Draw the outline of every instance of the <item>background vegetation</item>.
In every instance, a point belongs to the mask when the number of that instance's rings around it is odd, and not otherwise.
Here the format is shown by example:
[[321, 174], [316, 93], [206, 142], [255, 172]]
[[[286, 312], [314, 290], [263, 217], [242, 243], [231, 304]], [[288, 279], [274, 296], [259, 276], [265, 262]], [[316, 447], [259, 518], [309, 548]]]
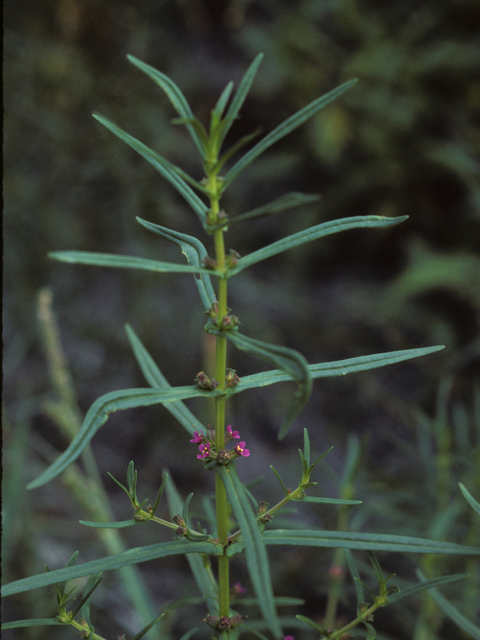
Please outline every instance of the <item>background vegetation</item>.
[[[299, 349], [312, 362], [443, 343], [446, 351], [411, 363], [349, 377], [315, 382], [315, 393], [286, 441], [277, 443], [276, 434], [287, 388], [282, 385], [234, 402], [232, 421], [247, 436], [252, 455], [241, 471], [253, 480], [272, 464], [294, 478], [291, 461], [306, 426], [318, 453], [334, 445], [319, 481], [323, 495], [337, 496], [335, 473], [341, 474], [352, 435], [360, 437], [363, 458], [354, 495], [365, 502], [354, 526], [467, 541], [472, 520], [456, 484], [461, 480], [478, 499], [480, 403], [473, 384], [479, 373], [480, 245], [479, 123], [480, 119], [480, 11], [476, 0], [377, 2], [373, 0], [300, 1], [78, 0], [5, 2], [4, 345], [4, 579], [8, 581], [64, 564], [76, 548], [85, 562], [103, 552], [94, 532], [77, 524], [86, 514], [59, 481], [27, 494], [23, 488], [67, 442], [46, 403], [54, 397], [36, 312], [39, 289], [51, 286], [62, 341], [82, 413], [102, 392], [144, 384], [128, 346], [123, 324], [130, 322], [173, 385], [190, 384], [198, 370], [208, 367], [210, 346], [203, 333], [204, 318], [192, 278], [72, 267], [47, 260], [48, 250], [83, 249], [178, 260], [177, 251], [139, 228], [134, 215], [193, 235], [200, 231], [198, 222], [154, 169], [92, 119], [91, 111], [99, 111], [179, 165], [201, 177], [191, 144], [181, 127], [171, 126], [172, 107], [154, 84], [126, 62], [128, 52], [172, 76], [204, 122], [226, 82], [239, 78], [258, 51], [266, 54], [231, 140], [261, 126], [266, 132], [306, 103], [353, 76], [361, 80], [354, 89], [260, 159], [230, 190], [226, 209], [239, 214], [291, 190], [322, 194], [318, 204], [231, 229], [232, 248], [243, 254], [310, 224], [350, 215], [410, 215], [409, 221], [388, 231], [351, 231], [276, 257], [232, 281], [232, 305], [245, 333]], [[106, 471], [123, 481], [129, 459], [134, 459], [146, 495], [153, 497], [168, 466], [182, 494], [211, 488], [183, 433], [162, 407], [114, 416], [94, 440], [93, 447], [118, 520], [130, 517], [127, 505]], [[298, 549], [273, 563], [280, 594], [306, 598], [305, 616], [323, 615], [330, 554], [318, 559]], [[193, 593], [184, 559], [174, 559], [141, 568], [159, 610], [178, 596]], [[99, 633], [114, 635], [139, 629], [113, 576], [108, 578], [96, 616]], [[4, 603], [7, 619], [52, 615], [53, 597], [47, 589]], [[418, 601], [409, 610], [378, 623], [384, 637], [413, 638]], [[405, 578], [413, 575], [413, 559], [382, 557], [382, 564]], [[233, 352], [231, 364], [240, 376], [259, 370], [261, 363]], [[301, 513], [329, 529], [337, 526], [335, 508]], [[255, 493], [269, 502], [279, 495], [270, 472]], [[126, 533], [130, 545], [156, 541], [152, 529]], [[429, 623], [441, 639], [450, 637], [451, 628], [433, 615]], [[42, 628], [6, 636], [31, 640], [44, 637]], [[176, 638], [192, 621], [171, 618]], [[438, 573], [466, 569], [443, 560]], [[474, 615], [474, 600], [463, 599], [464, 613]], [[188, 327], [187, 336], [178, 342], [178, 329]], [[205, 404], [197, 409], [209, 421]], [[186, 449], [193, 460], [185, 465]]]

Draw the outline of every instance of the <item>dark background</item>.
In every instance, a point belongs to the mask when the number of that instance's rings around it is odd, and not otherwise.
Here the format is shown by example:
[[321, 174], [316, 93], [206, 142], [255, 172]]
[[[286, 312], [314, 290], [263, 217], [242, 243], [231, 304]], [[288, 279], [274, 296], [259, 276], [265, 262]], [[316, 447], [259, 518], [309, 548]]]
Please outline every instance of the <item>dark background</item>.
[[[9, 482], [16, 459], [11, 452], [18, 433], [35, 444], [26, 448], [16, 478], [21, 488], [13, 520], [6, 522], [10, 542], [4, 552], [4, 576], [8, 581], [62, 565], [77, 547], [82, 561], [100, 556], [94, 533], [76, 524], [84, 515], [58, 481], [27, 494], [22, 488], [45, 467], [42, 445], [64, 450], [66, 441], [42, 408], [52, 391], [36, 318], [36, 300], [41, 287], [51, 287], [62, 340], [83, 414], [103, 392], [144, 385], [122, 327], [130, 322], [172, 385], [187, 385], [208, 361], [203, 312], [192, 277], [99, 269], [55, 263], [46, 257], [50, 250], [77, 249], [129, 254], [180, 262], [179, 250], [137, 225], [135, 215], [201, 238], [212, 255], [213, 249], [194, 213], [153, 168], [90, 117], [97, 110], [200, 180], [200, 165], [185, 130], [169, 123], [176, 114], [160, 89], [125, 60], [128, 52], [166, 73], [180, 86], [197, 116], [207, 125], [211, 108], [229, 79], [237, 83], [256, 53], [266, 53], [253, 86], [228, 139], [230, 143], [261, 125], [265, 133], [310, 101], [352, 77], [360, 78], [354, 89], [268, 151], [234, 182], [223, 202], [226, 212], [237, 215], [292, 190], [321, 194], [320, 203], [231, 228], [226, 245], [244, 255], [286, 235], [322, 221], [355, 215], [411, 216], [404, 224], [385, 230], [358, 230], [335, 235], [260, 263], [231, 282], [231, 306], [247, 335], [296, 348], [314, 363], [385, 351], [441, 344], [448, 348], [438, 354], [387, 369], [315, 382], [313, 397], [283, 443], [275, 439], [292, 390], [284, 384], [240, 395], [232, 403], [230, 419], [253, 453], [240, 467], [245, 480], [265, 473], [265, 484], [255, 490], [257, 498], [275, 502], [281, 497], [268, 465], [273, 463], [293, 486], [298, 476], [293, 463], [306, 426], [316, 453], [334, 446], [329, 465], [341, 475], [349, 435], [361, 435], [364, 454], [356, 497], [377, 496], [359, 529], [394, 532], [410, 507], [398, 504], [390, 527], [381, 513], [389, 492], [421, 493], [427, 481], [414, 451], [419, 420], [436, 420], [439, 396], [448, 417], [461, 410], [467, 417], [467, 438], [474, 438], [475, 384], [479, 370], [480, 246], [479, 126], [480, 110], [480, 12], [476, 0], [381, 3], [369, 0], [279, 2], [238, 0], [232, 2], [63, 0], [4, 2], [4, 138], [4, 482]], [[94, 439], [93, 448], [119, 520], [130, 518], [129, 505], [105, 473], [124, 481], [128, 461], [134, 459], [145, 493], [153, 498], [167, 465], [183, 496], [211, 488], [211, 480], [196, 463], [187, 435], [162, 407], [114, 415]], [[273, 561], [279, 593], [307, 598], [306, 614], [320, 617], [325, 604], [325, 572], [331, 556], [323, 554], [312, 571], [302, 552], [288, 552], [284, 562]], [[183, 559], [143, 568], [159, 609], [189, 588]], [[123, 600], [111, 576], [96, 617], [98, 633], [135, 632], [109, 621]], [[7, 607], [8, 619], [54, 616], [53, 599], [47, 589], [37, 603], [35, 592]], [[230, 351], [230, 364], [241, 377], [268, 367], [242, 353]], [[411, 615], [383, 625], [384, 637], [411, 638]], [[427, 536], [435, 511], [409, 515], [408, 533]], [[322, 526], [336, 528], [334, 509], [302, 512]], [[316, 478], [324, 495], [339, 495], [333, 475], [319, 471]], [[206, 404], [189, 404], [205, 423], [213, 420]], [[42, 629], [9, 637], [44, 638]], [[158, 539], [150, 531], [140, 543], [167, 539], [163, 531]], [[460, 463], [451, 491], [464, 479]], [[181, 619], [175, 637], [191, 627]], [[127, 543], [137, 545], [139, 540], [127, 530]]]

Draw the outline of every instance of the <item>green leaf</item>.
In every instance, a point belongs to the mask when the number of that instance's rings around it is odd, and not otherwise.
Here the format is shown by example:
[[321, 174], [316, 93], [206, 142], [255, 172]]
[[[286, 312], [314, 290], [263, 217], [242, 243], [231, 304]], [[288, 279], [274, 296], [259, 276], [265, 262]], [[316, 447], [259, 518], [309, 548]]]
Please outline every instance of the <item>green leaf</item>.
[[436, 553], [447, 554], [480, 555], [480, 547], [476, 547], [407, 536], [402, 536], [387, 534], [377, 534], [350, 532], [303, 530], [271, 530], [264, 533], [265, 544], [308, 546], [336, 548], [342, 548], [413, 553]]
[[15, 581], [3, 586], [1, 592], [2, 596], [12, 595], [33, 589], [51, 585], [61, 581], [65, 581], [90, 575], [104, 571], [115, 570], [119, 568], [168, 556], [195, 553], [202, 553], [214, 555], [222, 555], [221, 546], [206, 542], [193, 542], [182, 539], [130, 549], [124, 552], [70, 567], [63, 568]]
[[141, 524], [133, 519], [132, 520], [122, 521], [106, 522], [102, 522], [86, 521], [80, 520], [79, 523], [86, 526], [94, 528], [123, 528], [133, 526], [139, 524]]
[[313, 194], [304, 194], [296, 192], [291, 192], [280, 197], [268, 203], [243, 214], [229, 218], [225, 221], [213, 227], [214, 229], [227, 226], [229, 227], [235, 223], [253, 219], [276, 213], [292, 208], [316, 202], [320, 199], [320, 196]]
[[397, 593], [388, 597], [389, 603], [396, 602], [404, 598], [431, 588], [468, 578], [471, 574], [465, 573], [461, 574], [456, 574], [445, 576], [423, 581], [408, 588], [404, 589]]
[[326, 630], [325, 628], [306, 617], [302, 615], [296, 615], [296, 618], [301, 621], [305, 623], [311, 627], [315, 630], [323, 634], [324, 634]]
[[[127, 55], [128, 60], [152, 79], [155, 83], [159, 85], [167, 95], [174, 108], [180, 117], [188, 120], [194, 118], [193, 113], [184, 95], [178, 86], [167, 76], [153, 67], [143, 62], [131, 55]], [[193, 125], [187, 123], [186, 126], [202, 158], [205, 158], [205, 150], [204, 145]]]
[[164, 613], [160, 615], [151, 622], [146, 626], [137, 634], [131, 639], [133, 640], [140, 640], [157, 622], [166, 614]]
[[465, 498], [476, 513], [480, 515], [480, 503], [474, 499], [472, 495], [470, 493], [462, 483], [459, 483], [459, 486]]
[[[202, 262], [208, 255], [204, 245], [196, 238], [192, 236], [174, 231], [156, 224], [149, 222], [137, 217], [137, 221], [146, 228], [180, 247], [189, 264], [200, 270]], [[209, 273], [215, 273], [207, 270], [207, 275], [202, 270], [201, 275], [195, 280], [205, 309], [209, 309], [216, 300], [216, 295], [212, 286]]]
[[208, 209], [207, 205], [202, 201], [181, 176], [181, 170], [175, 166], [163, 157], [132, 136], [127, 133], [108, 119], [98, 114], [93, 114], [93, 117], [148, 161], [178, 192], [198, 215], [203, 224], [206, 220], [206, 213]]
[[[210, 615], [218, 615], [218, 586], [212, 572], [207, 569], [206, 564], [200, 554], [191, 553], [187, 556], [187, 560], [200, 592], [205, 600]], [[166, 490], [169, 507], [170, 515], [172, 517], [182, 512], [183, 508], [181, 497], [172, 479], [169, 475], [166, 484]]]
[[248, 337], [236, 331], [230, 331], [220, 332], [212, 329], [213, 334], [223, 336], [233, 343], [237, 348], [253, 353], [262, 359], [271, 362], [280, 366], [285, 374], [297, 383], [297, 391], [277, 438], [281, 439], [285, 437], [294, 419], [309, 399], [312, 388], [312, 382], [307, 361], [302, 354], [292, 349], [278, 345], [274, 345]]
[[236, 471], [234, 462], [226, 466], [217, 465], [215, 469], [224, 484], [228, 499], [232, 507], [232, 510], [241, 531], [249, 573], [263, 616], [274, 636], [278, 638], [282, 637], [282, 630], [276, 613], [268, 559], [263, 538], [260, 532], [256, 515], [253, 511]]
[[263, 57], [263, 53], [259, 53], [255, 58], [250, 65], [240, 82], [223, 122], [225, 125], [222, 129], [219, 139], [219, 147], [221, 146], [231, 126], [237, 117], [247, 95]]
[[344, 549], [344, 555], [353, 580], [357, 603], [357, 613], [360, 607], [365, 600], [363, 588], [358, 570], [355, 564], [353, 559], [353, 555], [349, 549]]
[[151, 405], [162, 404], [195, 397], [211, 397], [219, 395], [220, 391], [204, 391], [195, 386], [164, 389], [129, 389], [111, 392], [97, 399], [90, 408], [85, 417], [83, 424], [75, 438], [63, 454], [35, 480], [30, 483], [27, 488], [31, 489], [36, 488], [48, 482], [64, 471], [70, 464], [78, 458], [98, 430], [108, 419], [109, 414], [116, 411]]
[[56, 251], [48, 253], [48, 256], [53, 259], [68, 263], [104, 267], [139, 269], [156, 272], [167, 273], [180, 273], [203, 274], [210, 276], [213, 272], [205, 268], [201, 267], [164, 262], [132, 256], [99, 253], [86, 251]]
[[226, 174], [224, 180], [224, 189], [254, 160], [262, 153], [272, 145], [302, 124], [332, 102], [355, 84], [358, 80], [354, 79], [344, 83], [338, 87], [324, 95], [318, 98], [294, 114], [282, 123], [266, 136], [237, 162]]
[[18, 628], [22, 628], [40, 626], [65, 626], [66, 623], [60, 622], [56, 619], [32, 619], [30, 620], [22, 620], [6, 623], [1, 623], [1, 631], [6, 630]]
[[246, 268], [254, 264], [287, 250], [335, 233], [358, 228], [374, 228], [389, 227], [400, 223], [406, 220], [409, 216], [400, 216], [395, 218], [379, 216], [356, 216], [325, 222], [288, 236], [249, 254], [239, 259], [236, 265], [229, 270], [227, 276], [231, 277]]
[[[131, 326], [127, 324], [125, 327], [127, 336], [137, 361], [147, 382], [154, 388], [167, 389], [172, 388], [139, 338]], [[207, 431], [206, 427], [202, 424], [186, 406], [182, 401], [166, 403], [165, 407], [180, 423], [191, 436], [195, 430], [200, 431], [202, 430]]]
[[348, 505], [355, 505], [362, 504], [362, 501], [358, 500], [349, 500], [330, 498], [316, 497], [312, 497], [306, 496], [299, 501], [303, 502], [325, 504]]
[[[443, 345], [431, 347], [403, 350], [357, 357], [343, 360], [307, 365], [312, 379], [327, 377], [340, 376], [373, 369], [434, 353], [445, 348]], [[266, 386], [279, 382], [287, 381], [291, 378], [282, 371], [278, 369], [242, 377], [240, 383], [228, 393], [240, 392], [248, 389]]]
[[[428, 591], [429, 594], [446, 615], [461, 629], [471, 636], [475, 640], [480, 640], [480, 627], [476, 625], [468, 619], [435, 588], [430, 588]], [[417, 570], [417, 575], [420, 579], [425, 581], [424, 584], [428, 582], [420, 570]]]

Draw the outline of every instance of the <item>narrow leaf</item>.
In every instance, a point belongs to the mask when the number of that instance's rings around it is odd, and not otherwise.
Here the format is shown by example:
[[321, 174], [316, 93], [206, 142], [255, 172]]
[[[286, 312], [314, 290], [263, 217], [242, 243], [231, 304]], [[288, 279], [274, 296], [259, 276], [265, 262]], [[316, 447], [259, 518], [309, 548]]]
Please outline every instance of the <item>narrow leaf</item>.
[[129, 549], [124, 552], [70, 567], [56, 570], [15, 581], [3, 586], [1, 592], [3, 596], [12, 595], [33, 589], [51, 585], [61, 581], [65, 581], [109, 570], [114, 570], [131, 565], [173, 555], [180, 555], [194, 553], [203, 553], [217, 555], [222, 555], [221, 546], [206, 542], [193, 542], [182, 539]]
[[50, 258], [64, 262], [75, 264], [81, 264], [93, 266], [119, 268], [138, 269], [156, 272], [167, 273], [180, 273], [203, 274], [210, 276], [213, 272], [205, 268], [198, 266], [185, 265], [158, 261], [139, 257], [91, 252], [87, 251], [55, 251], [48, 254]]
[[480, 503], [474, 499], [472, 495], [470, 493], [462, 483], [458, 483], [463, 495], [470, 505], [475, 512], [480, 515]]
[[467, 572], [462, 574], [457, 574], [445, 576], [423, 581], [408, 588], [404, 589], [397, 593], [388, 597], [389, 603], [396, 602], [404, 598], [431, 588], [465, 579], [471, 576]]
[[65, 626], [66, 623], [58, 621], [57, 619], [32, 619], [28, 620], [20, 620], [12, 622], [6, 623], [1, 623], [1, 631], [6, 630], [18, 628], [34, 627], [39, 626]]
[[132, 526], [139, 524], [135, 519], [130, 519], [132, 520], [113, 522], [103, 522], [85, 521], [81, 520], [79, 523], [86, 526], [94, 528], [124, 528]]
[[[208, 611], [211, 615], [218, 615], [218, 586], [212, 573], [206, 568], [204, 560], [200, 554], [188, 554], [187, 560], [200, 592], [205, 600]], [[170, 515], [172, 517], [182, 512], [183, 508], [181, 497], [172, 479], [169, 475], [166, 484], [166, 490], [169, 507]]]
[[[403, 350], [379, 354], [375, 354], [342, 360], [308, 365], [312, 379], [345, 375], [373, 369], [434, 353], [445, 348], [443, 345], [431, 347]], [[279, 369], [241, 377], [241, 383], [234, 387], [230, 393], [234, 393], [253, 388], [265, 386], [279, 382], [287, 381], [291, 378]]]
[[162, 156], [154, 151], [138, 140], [124, 131], [108, 119], [98, 114], [93, 114], [94, 118], [111, 131], [154, 166], [157, 171], [172, 185], [198, 215], [203, 224], [206, 220], [206, 213], [208, 209], [207, 205], [202, 201], [179, 174], [180, 173], [175, 166]]
[[195, 386], [164, 389], [127, 389], [108, 393], [96, 400], [90, 408], [78, 433], [65, 452], [35, 480], [30, 483], [27, 488], [31, 489], [36, 488], [48, 482], [61, 473], [74, 461], [79, 457], [100, 427], [107, 421], [110, 413], [121, 410], [167, 403], [194, 397], [212, 397], [221, 393], [217, 391], [204, 391]]
[[[480, 627], [476, 625], [468, 619], [435, 588], [431, 588], [428, 592], [429, 594], [444, 613], [461, 629], [471, 636], [472, 640], [480, 640]], [[417, 570], [417, 574], [419, 579], [427, 581], [421, 571]]]
[[255, 57], [240, 82], [229, 108], [224, 121], [227, 125], [223, 128], [219, 143], [219, 147], [222, 144], [231, 126], [237, 117], [247, 95], [263, 57], [262, 52]]
[[[202, 262], [208, 255], [204, 245], [196, 238], [192, 236], [174, 231], [156, 224], [143, 220], [137, 217], [137, 221], [146, 228], [180, 247], [187, 260], [190, 265], [200, 269]], [[209, 309], [216, 300], [216, 296], [210, 280], [210, 273], [215, 273], [207, 271], [206, 275], [202, 270], [201, 275], [195, 280], [205, 309]]]
[[292, 192], [279, 197], [269, 203], [245, 213], [232, 217], [213, 228], [218, 228], [226, 226], [230, 226], [235, 223], [262, 217], [296, 207], [316, 202], [320, 199], [320, 196], [313, 194], [304, 194], [296, 192]]
[[277, 438], [281, 439], [285, 437], [294, 419], [309, 399], [312, 388], [312, 380], [309, 371], [308, 364], [303, 355], [292, 349], [285, 347], [271, 344], [248, 337], [236, 331], [228, 331], [224, 332], [212, 331], [214, 334], [223, 336], [233, 343], [237, 348], [253, 353], [262, 359], [269, 361], [280, 366], [286, 375], [297, 383], [297, 391]]
[[[131, 55], [127, 55], [128, 60], [152, 79], [155, 83], [159, 85], [167, 95], [174, 108], [181, 118], [194, 118], [193, 113], [184, 95], [176, 83], [167, 76], [153, 67], [143, 62]], [[187, 128], [202, 158], [206, 157], [204, 146], [193, 126], [187, 124]]]
[[137, 634], [131, 639], [133, 640], [140, 640], [157, 622], [166, 614], [164, 613], [160, 615], [146, 626]]
[[[153, 388], [168, 389], [172, 388], [141, 341], [131, 326], [127, 324], [125, 329], [136, 359], [146, 380]], [[206, 427], [199, 421], [182, 401], [167, 403], [165, 407], [180, 423], [191, 436], [195, 430], [200, 431], [202, 430], [207, 431]]]
[[400, 536], [388, 534], [374, 534], [350, 532], [303, 530], [271, 530], [264, 533], [265, 544], [273, 544], [355, 549], [383, 551], [396, 551], [408, 553], [436, 553], [447, 554], [480, 555], [480, 547], [476, 547], [407, 536]]
[[229, 270], [228, 277], [236, 274], [246, 268], [265, 259], [287, 250], [332, 234], [352, 229], [363, 228], [374, 228], [389, 227], [400, 223], [406, 220], [409, 216], [401, 216], [393, 218], [380, 216], [355, 216], [353, 217], [330, 221], [316, 225], [302, 231], [298, 232], [264, 247], [239, 259], [236, 265]]
[[225, 176], [224, 185], [226, 187], [254, 160], [262, 153], [272, 145], [295, 129], [328, 105], [350, 88], [358, 81], [354, 79], [343, 84], [331, 91], [315, 100], [283, 122], [264, 138], [240, 159], [228, 172]]
[[301, 502], [315, 503], [324, 504], [349, 505], [355, 505], [362, 504], [362, 501], [358, 500], [348, 500], [331, 498], [315, 497], [311, 497], [307, 496], [303, 498], [302, 497]]
[[344, 549], [344, 555], [353, 580], [356, 595], [357, 603], [357, 612], [365, 600], [364, 593], [359, 573], [353, 559], [353, 555], [349, 549]]
[[275, 608], [268, 558], [262, 536], [259, 529], [256, 515], [253, 511], [236, 472], [235, 463], [230, 463], [228, 467], [217, 465], [215, 469], [224, 484], [228, 499], [232, 507], [233, 513], [241, 530], [243, 543], [245, 548], [247, 565], [252, 583], [256, 593], [263, 616], [274, 636], [278, 638], [282, 637], [282, 632]]

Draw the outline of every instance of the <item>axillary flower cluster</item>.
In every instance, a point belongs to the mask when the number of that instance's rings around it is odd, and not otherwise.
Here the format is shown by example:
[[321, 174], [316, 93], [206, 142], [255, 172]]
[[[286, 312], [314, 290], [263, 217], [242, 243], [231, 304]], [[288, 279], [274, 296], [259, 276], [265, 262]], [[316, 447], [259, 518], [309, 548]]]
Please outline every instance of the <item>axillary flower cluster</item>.
[[[208, 430], [206, 435], [203, 434], [203, 430], [199, 431], [194, 431], [194, 437], [189, 441], [199, 445], [199, 453], [197, 456], [198, 459], [202, 459], [206, 462], [210, 462], [215, 461], [220, 464], [227, 464], [239, 457], [249, 457], [250, 451], [245, 448], [246, 443], [243, 441], [238, 442], [233, 449], [222, 449], [217, 451], [215, 445], [215, 430]], [[225, 431], [225, 443], [235, 440], [240, 440], [240, 435], [237, 430], [233, 431], [230, 424]]]

